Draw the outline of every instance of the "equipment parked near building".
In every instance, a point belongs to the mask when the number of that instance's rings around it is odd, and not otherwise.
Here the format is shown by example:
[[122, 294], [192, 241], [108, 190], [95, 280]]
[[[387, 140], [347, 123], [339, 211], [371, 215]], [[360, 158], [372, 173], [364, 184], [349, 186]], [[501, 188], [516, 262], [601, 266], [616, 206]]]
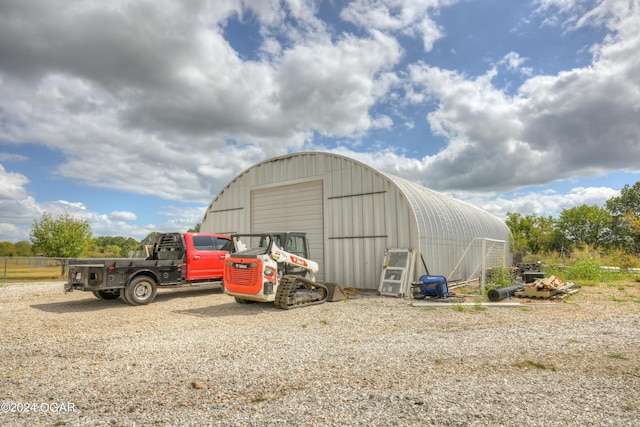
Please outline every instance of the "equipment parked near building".
[[230, 254], [225, 262], [224, 279], [224, 293], [235, 297], [237, 303], [264, 302], [274, 302], [275, 306], [282, 309], [288, 309], [323, 303], [329, 300], [344, 299], [344, 294], [336, 283], [324, 284], [314, 281], [319, 268], [317, 263], [308, 259], [309, 249], [306, 234], [298, 232], [278, 232], [280, 233], [238, 234], [232, 235], [233, 245], [237, 252]]
[[64, 287], [65, 293], [77, 290], [92, 292], [98, 298], [111, 300], [121, 297], [124, 301], [132, 305], [146, 305], [154, 300], [158, 287], [164, 287], [186, 285], [201, 285], [213, 283], [221, 284], [224, 268], [224, 260], [231, 247], [231, 239], [229, 235], [202, 233], [166, 233], [158, 236], [150, 256], [146, 259], [78, 259], [70, 260], [67, 282]]

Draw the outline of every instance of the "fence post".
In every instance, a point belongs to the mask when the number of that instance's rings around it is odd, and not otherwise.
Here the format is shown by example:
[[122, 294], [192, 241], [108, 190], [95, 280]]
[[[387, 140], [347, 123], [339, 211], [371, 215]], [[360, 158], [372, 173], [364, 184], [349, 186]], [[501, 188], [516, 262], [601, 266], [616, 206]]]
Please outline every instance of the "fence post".
[[481, 269], [481, 295], [484, 295], [485, 291], [486, 279], [486, 247], [487, 239], [483, 237], [482, 242], [482, 248]]
[[4, 261], [4, 265], [3, 286], [6, 285], [7, 277], [7, 269], [8, 257], [4, 257], [5, 263]]

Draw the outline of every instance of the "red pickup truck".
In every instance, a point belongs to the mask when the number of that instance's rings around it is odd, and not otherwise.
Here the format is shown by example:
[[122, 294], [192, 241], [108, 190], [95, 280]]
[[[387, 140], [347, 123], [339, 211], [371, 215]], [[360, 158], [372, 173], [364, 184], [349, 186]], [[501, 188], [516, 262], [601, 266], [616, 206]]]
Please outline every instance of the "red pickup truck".
[[204, 233], [166, 233], [159, 235], [148, 258], [127, 259], [75, 259], [69, 261], [67, 282], [64, 287], [65, 294], [74, 290], [89, 291], [99, 298], [106, 299], [115, 299], [120, 298], [132, 305], [146, 305], [154, 300], [158, 288], [163, 287], [217, 283], [222, 284], [225, 257], [231, 248], [231, 239], [229, 235]]

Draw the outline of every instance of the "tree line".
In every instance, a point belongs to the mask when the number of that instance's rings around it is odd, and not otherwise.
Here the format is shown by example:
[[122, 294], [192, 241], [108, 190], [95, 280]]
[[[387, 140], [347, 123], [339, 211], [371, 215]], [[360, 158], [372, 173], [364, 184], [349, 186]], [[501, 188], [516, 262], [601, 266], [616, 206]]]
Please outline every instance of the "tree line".
[[640, 181], [631, 186], [625, 185], [618, 196], [607, 200], [604, 207], [593, 205], [583, 205], [563, 210], [558, 218], [539, 216], [535, 214], [524, 215], [508, 212], [506, 222], [512, 233], [514, 253], [527, 254], [541, 254], [555, 251], [561, 253], [587, 247], [604, 252], [618, 250], [633, 254], [640, 254]]
[[[45, 211], [40, 219], [34, 220], [30, 233], [30, 241], [6, 242], [0, 242], [0, 256], [6, 257], [17, 256], [42, 256], [59, 258], [102, 257], [114, 258], [129, 257], [133, 254], [144, 257], [144, 247], [153, 244], [159, 232], [152, 232], [140, 241], [122, 236], [93, 236], [90, 225], [88, 221], [75, 218], [67, 213], [55, 218]], [[200, 224], [188, 231], [199, 231]]]

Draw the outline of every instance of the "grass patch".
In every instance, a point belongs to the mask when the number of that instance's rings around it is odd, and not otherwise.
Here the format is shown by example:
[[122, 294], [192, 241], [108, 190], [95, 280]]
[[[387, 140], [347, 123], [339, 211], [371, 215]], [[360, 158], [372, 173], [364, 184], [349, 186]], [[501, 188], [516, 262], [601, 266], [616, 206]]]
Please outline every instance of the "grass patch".
[[475, 301], [473, 307], [474, 310], [477, 311], [483, 311], [487, 310], [487, 307], [482, 305], [482, 302], [480, 301]]
[[461, 303], [457, 303], [453, 305], [452, 306], [451, 308], [455, 311], [461, 312], [465, 310], [465, 308]]
[[61, 275], [61, 267], [51, 267], [47, 268], [33, 268], [7, 269], [6, 276], [4, 275], [4, 271], [0, 269], [0, 282], [13, 283], [44, 281], [56, 281], [65, 279]]
[[514, 363], [512, 366], [520, 368], [527, 368], [531, 367], [543, 370], [547, 370], [556, 371], [556, 367], [553, 365], [546, 365], [542, 363], [530, 360], [524, 360], [526, 361], [518, 362]]
[[626, 303], [627, 301], [626, 299], [614, 296], [612, 296], [611, 299], [612, 301], [620, 303]]
[[61, 275], [62, 269], [60, 261], [52, 258], [36, 257], [5, 257], [0, 259], [0, 284], [5, 283], [15, 283], [45, 281], [54, 281], [65, 280]]
[[611, 354], [607, 354], [607, 357], [612, 359], [621, 360], [627, 360], [629, 359], [625, 356], [617, 353], [613, 353]]

